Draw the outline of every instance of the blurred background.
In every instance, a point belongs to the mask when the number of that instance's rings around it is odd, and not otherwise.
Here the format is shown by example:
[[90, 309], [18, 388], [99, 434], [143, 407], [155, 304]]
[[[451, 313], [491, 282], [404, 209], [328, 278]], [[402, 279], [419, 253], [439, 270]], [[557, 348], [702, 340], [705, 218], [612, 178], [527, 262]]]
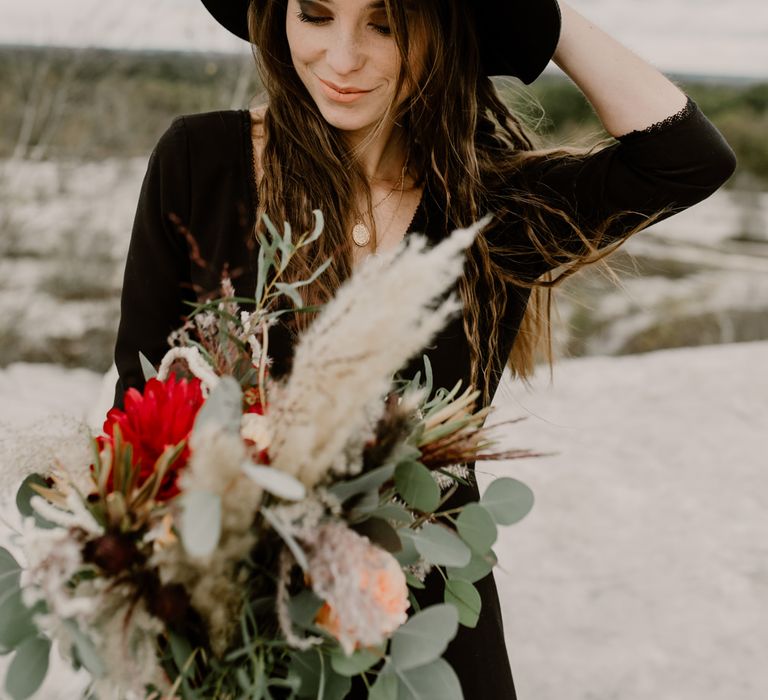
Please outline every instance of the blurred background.
[[[622, 280], [620, 287], [589, 270], [570, 281], [561, 294], [556, 339], [560, 361], [551, 386], [544, 371], [530, 391], [506, 379], [495, 399], [499, 419], [527, 415], [528, 420], [504, 437], [519, 446], [560, 452], [529, 464], [477, 465], [481, 478], [512, 473], [531, 485], [539, 500], [533, 514], [499, 542], [499, 581], [511, 661], [521, 699], [768, 698], [768, 674], [761, 660], [768, 641], [768, 549], [763, 538], [768, 521], [760, 496], [766, 492], [768, 435], [768, 7], [763, 0], [572, 0], [572, 5], [675, 80], [695, 99], [736, 151], [740, 168], [727, 185], [705, 202], [640, 234], [611, 259]], [[112, 381], [102, 379], [110, 367], [118, 319], [121, 276], [140, 185], [152, 147], [176, 114], [246, 107], [258, 91], [250, 48], [218, 26], [196, 0], [67, 0], [0, 0], [0, 417], [2, 438], [52, 412], [88, 417], [96, 426], [111, 401]], [[529, 88], [511, 80], [498, 83], [545, 144], [587, 144], [604, 135], [587, 101], [557, 68], [553, 66]], [[53, 684], [39, 693], [40, 698], [66, 697]]]

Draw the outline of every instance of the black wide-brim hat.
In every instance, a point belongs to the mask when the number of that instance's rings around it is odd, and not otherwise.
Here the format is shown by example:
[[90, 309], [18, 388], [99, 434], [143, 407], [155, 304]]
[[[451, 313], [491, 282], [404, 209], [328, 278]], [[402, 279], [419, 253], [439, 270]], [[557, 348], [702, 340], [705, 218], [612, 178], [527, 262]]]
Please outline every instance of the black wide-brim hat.
[[[465, 0], [470, 2], [476, 16], [476, 24], [483, 71], [486, 75], [508, 75], [517, 77], [526, 84], [532, 83], [543, 71], [554, 54], [560, 36], [561, 18], [557, 0]], [[202, 0], [205, 7], [221, 25], [245, 41], [249, 41], [247, 18], [248, 0]]]

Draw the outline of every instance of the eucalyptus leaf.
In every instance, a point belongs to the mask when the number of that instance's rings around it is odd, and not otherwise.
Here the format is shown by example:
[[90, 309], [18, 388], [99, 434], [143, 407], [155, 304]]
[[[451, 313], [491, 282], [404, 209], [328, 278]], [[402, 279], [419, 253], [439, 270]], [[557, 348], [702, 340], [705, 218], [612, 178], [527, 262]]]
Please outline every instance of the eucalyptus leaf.
[[12, 700], [25, 700], [30, 697], [39, 689], [47, 675], [51, 643], [48, 639], [38, 636], [27, 639], [18, 649], [7, 670], [5, 681], [5, 689]]
[[396, 530], [402, 546], [402, 549], [392, 554], [401, 566], [408, 566], [417, 563], [420, 559], [420, 554], [416, 547], [415, 542], [416, 532], [408, 527], [403, 527]]
[[310, 277], [304, 280], [298, 281], [294, 283], [296, 287], [300, 287], [308, 285], [315, 281], [325, 270], [329, 267], [333, 260], [332, 258], [328, 258], [314, 270]]
[[342, 503], [357, 494], [372, 490], [377, 489], [391, 478], [395, 470], [395, 466], [390, 464], [376, 468], [350, 480], [337, 483], [328, 489], [330, 493], [337, 497]]
[[363, 673], [375, 665], [384, 655], [384, 650], [362, 648], [354, 651], [351, 655], [347, 656], [341, 648], [332, 651], [330, 657], [331, 665], [334, 671], [340, 675], [348, 677], [354, 676]]
[[106, 666], [92, 640], [85, 634], [80, 629], [76, 622], [67, 619], [64, 623], [73, 641], [74, 649], [77, 659], [88, 671], [95, 678], [100, 678], [104, 676], [106, 672]]
[[296, 652], [291, 656], [290, 671], [299, 677], [300, 683], [297, 693], [298, 697], [303, 698], [316, 698], [319, 690], [321, 665], [320, 655], [320, 651], [314, 648], [304, 651]]
[[31, 502], [32, 498], [40, 495], [31, 487], [35, 485], [45, 488], [50, 488], [42, 475], [33, 473], [27, 476], [20, 485], [16, 495], [16, 505], [19, 512], [23, 517], [33, 517], [37, 526], [43, 529], [50, 529], [57, 526], [43, 517], [32, 507]]
[[398, 700], [464, 700], [459, 680], [454, 670], [445, 660], [440, 658], [427, 665], [405, 671], [397, 669], [398, 683]]
[[271, 236], [271, 240], [269, 245], [276, 246], [278, 240], [281, 236], [277, 228], [270, 218], [267, 214], [262, 214], [262, 220], [264, 224]]
[[427, 523], [419, 530], [413, 533], [415, 547], [424, 559], [433, 564], [458, 567], [466, 566], [471, 561], [471, 550], [454, 532], [445, 527], [432, 523]]
[[204, 426], [212, 424], [232, 433], [239, 434], [242, 414], [242, 391], [238, 382], [232, 376], [223, 376], [212, 390], [200, 409], [196, 417], [193, 430], [197, 432]]
[[421, 590], [425, 589], [425, 584], [413, 574], [406, 571], [405, 576], [407, 584], [410, 588], [415, 588]]
[[312, 212], [315, 217], [315, 228], [308, 238], [303, 242], [303, 246], [309, 244], [317, 240], [324, 230], [324, 216], [321, 210], [316, 209]]
[[394, 553], [402, 550], [402, 544], [396, 530], [388, 523], [383, 519], [371, 517], [352, 526], [352, 529], [359, 534], [367, 537], [372, 542], [389, 552]]
[[158, 373], [156, 369], [146, 356], [141, 352], [139, 352], [140, 365], [143, 375], [145, 382], [148, 382], [149, 380], [157, 377]]
[[482, 555], [472, 551], [470, 563], [463, 567], [447, 567], [447, 573], [449, 578], [455, 578], [467, 581], [473, 583], [483, 578], [489, 574], [497, 562], [496, 554], [492, 550]]
[[296, 501], [303, 500], [306, 495], [306, 488], [301, 482], [289, 474], [272, 467], [256, 465], [249, 461], [243, 463], [242, 468], [245, 474], [257, 484], [270, 493], [285, 500]]
[[17, 649], [21, 643], [38, 634], [38, 629], [34, 623], [31, 610], [24, 605], [20, 589], [7, 590], [0, 599], [0, 647], [6, 650]]
[[21, 567], [12, 555], [7, 549], [0, 547], [0, 601], [7, 592], [19, 589], [20, 583]]
[[391, 640], [390, 655], [393, 664], [398, 671], [403, 671], [428, 664], [441, 656], [458, 630], [459, 617], [455, 606], [447, 604], [437, 604], [429, 607], [415, 614], [395, 632]]
[[294, 623], [302, 627], [306, 628], [312, 625], [318, 612], [322, 606], [324, 601], [311, 590], [305, 589], [296, 595], [290, 598], [288, 606], [291, 618]]
[[180, 498], [181, 506], [181, 513], [179, 529], [184, 548], [192, 557], [206, 557], [212, 554], [219, 542], [221, 531], [221, 498], [218, 494], [202, 491], [189, 491], [182, 494]]
[[378, 676], [369, 693], [368, 700], [398, 700], [398, 679], [394, 672], [384, 669]]
[[530, 488], [518, 480], [508, 477], [503, 477], [495, 480], [488, 485], [480, 500], [480, 504], [487, 510], [498, 525], [511, 525], [519, 521], [529, 513], [534, 503], [534, 495]]
[[399, 464], [395, 470], [395, 485], [398, 492], [406, 503], [413, 508], [425, 512], [434, 512], [438, 507], [440, 500], [440, 489], [430, 471], [421, 463], [414, 461], [407, 461]]
[[444, 596], [445, 602], [454, 605], [458, 611], [460, 624], [466, 627], [472, 628], [476, 627], [482, 606], [481, 598], [479, 593], [472, 583], [458, 579], [451, 579], [446, 582]]
[[457, 531], [463, 540], [475, 551], [482, 554], [490, 549], [497, 539], [497, 529], [494, 521], [489, 512], [482, 506], [477, 503], [470, 503], [464, 507], [456, 522]]
[[294, 284], [278, 282], [275, 285], [276, 289], [281, 293], [289, 297], [296, 308], [304, 307], [304, 300]]
[[406, 442], [398, 444], [393, 450], [387, 462], [395, 465], [405, 461], [418, 461], [421, 456], [421, 452], [416, 446]]
[[351, 505], [351, 510], [349, 514], [350, 523], [361, 519], [366, 519], [373, 510], [377, 509], [380, 503], [380, 497], [378, 489], [372, 489], [356, 496], [349, 505]]
[[261, 301], [266, 283], [267, 276], [266, 253], [265, 247], [260, 245], [257, 257], [257, 279], [254, 297], [257, 303]]
[[311, 698], [315, 700], [343, 700], [347, 695], [351, 687], [351, 679], [333, 671], [327, 658], [322, 657], [320, 650], [312, 649], [307, 651], [294, 654], [291, 666], [292, 670], [296, 671], [301, 679], [301, 684], [298, 691], [298, 698]]
[[370, 516], [380, 518], [400, 523], [409, 524], [413, 521], [413, 517], [407, 509], [400, 505], [395, 503], [387, 503], [370, 512]]

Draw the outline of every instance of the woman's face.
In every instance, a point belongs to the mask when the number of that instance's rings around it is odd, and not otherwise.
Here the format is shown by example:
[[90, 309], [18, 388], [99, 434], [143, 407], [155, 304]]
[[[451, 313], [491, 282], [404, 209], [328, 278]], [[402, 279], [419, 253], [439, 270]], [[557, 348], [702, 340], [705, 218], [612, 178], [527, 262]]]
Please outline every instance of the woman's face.
[[[286, 17], [286, 32], [295, 70], [328, 123], [341, 130], [355, 132], [374, 125], [383, 117], [392, 103], [398, 106], [408, 95], [405, 89], [395, 100], [395, 94], [400, 67], [400, 55], [389, 26], [383, 0], [289, 0]], [[411, 39], [411, 53], [416, 61], [422, 60], [422, 51], [417, 46], [424, 44]]]

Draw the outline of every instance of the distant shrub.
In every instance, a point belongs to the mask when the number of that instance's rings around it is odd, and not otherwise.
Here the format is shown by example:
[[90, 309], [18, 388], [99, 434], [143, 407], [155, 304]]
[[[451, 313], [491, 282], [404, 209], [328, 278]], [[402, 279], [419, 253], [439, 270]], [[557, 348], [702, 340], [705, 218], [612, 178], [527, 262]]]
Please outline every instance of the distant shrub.
[[[132, 52], [92, 49], [30, 48], [0, 47], [0, 157], [6, 157], [15, 151], [34, 158], [49, 157], [98, 159], [103, 157], [146, 156], [175, 115], [235, 107], [243, 109], [260, 90], [256, 70], [248, 56], [206, 53]], [[768, 83], [755, 84], [696, 82], [678, 81], [722, 131], [736, 151], [741, 168], [749, 170], [768, 186]], [[496, 84], [528, 125], [536, 128], [545, 145], [561, 144], [588, 145], [605, 134], [589, 102], [571, 81], [548, 73], [526, 88], [517, 81], [500, 79]], [[33, 122], [24, 122], [24, 115], [37, 114]]]

